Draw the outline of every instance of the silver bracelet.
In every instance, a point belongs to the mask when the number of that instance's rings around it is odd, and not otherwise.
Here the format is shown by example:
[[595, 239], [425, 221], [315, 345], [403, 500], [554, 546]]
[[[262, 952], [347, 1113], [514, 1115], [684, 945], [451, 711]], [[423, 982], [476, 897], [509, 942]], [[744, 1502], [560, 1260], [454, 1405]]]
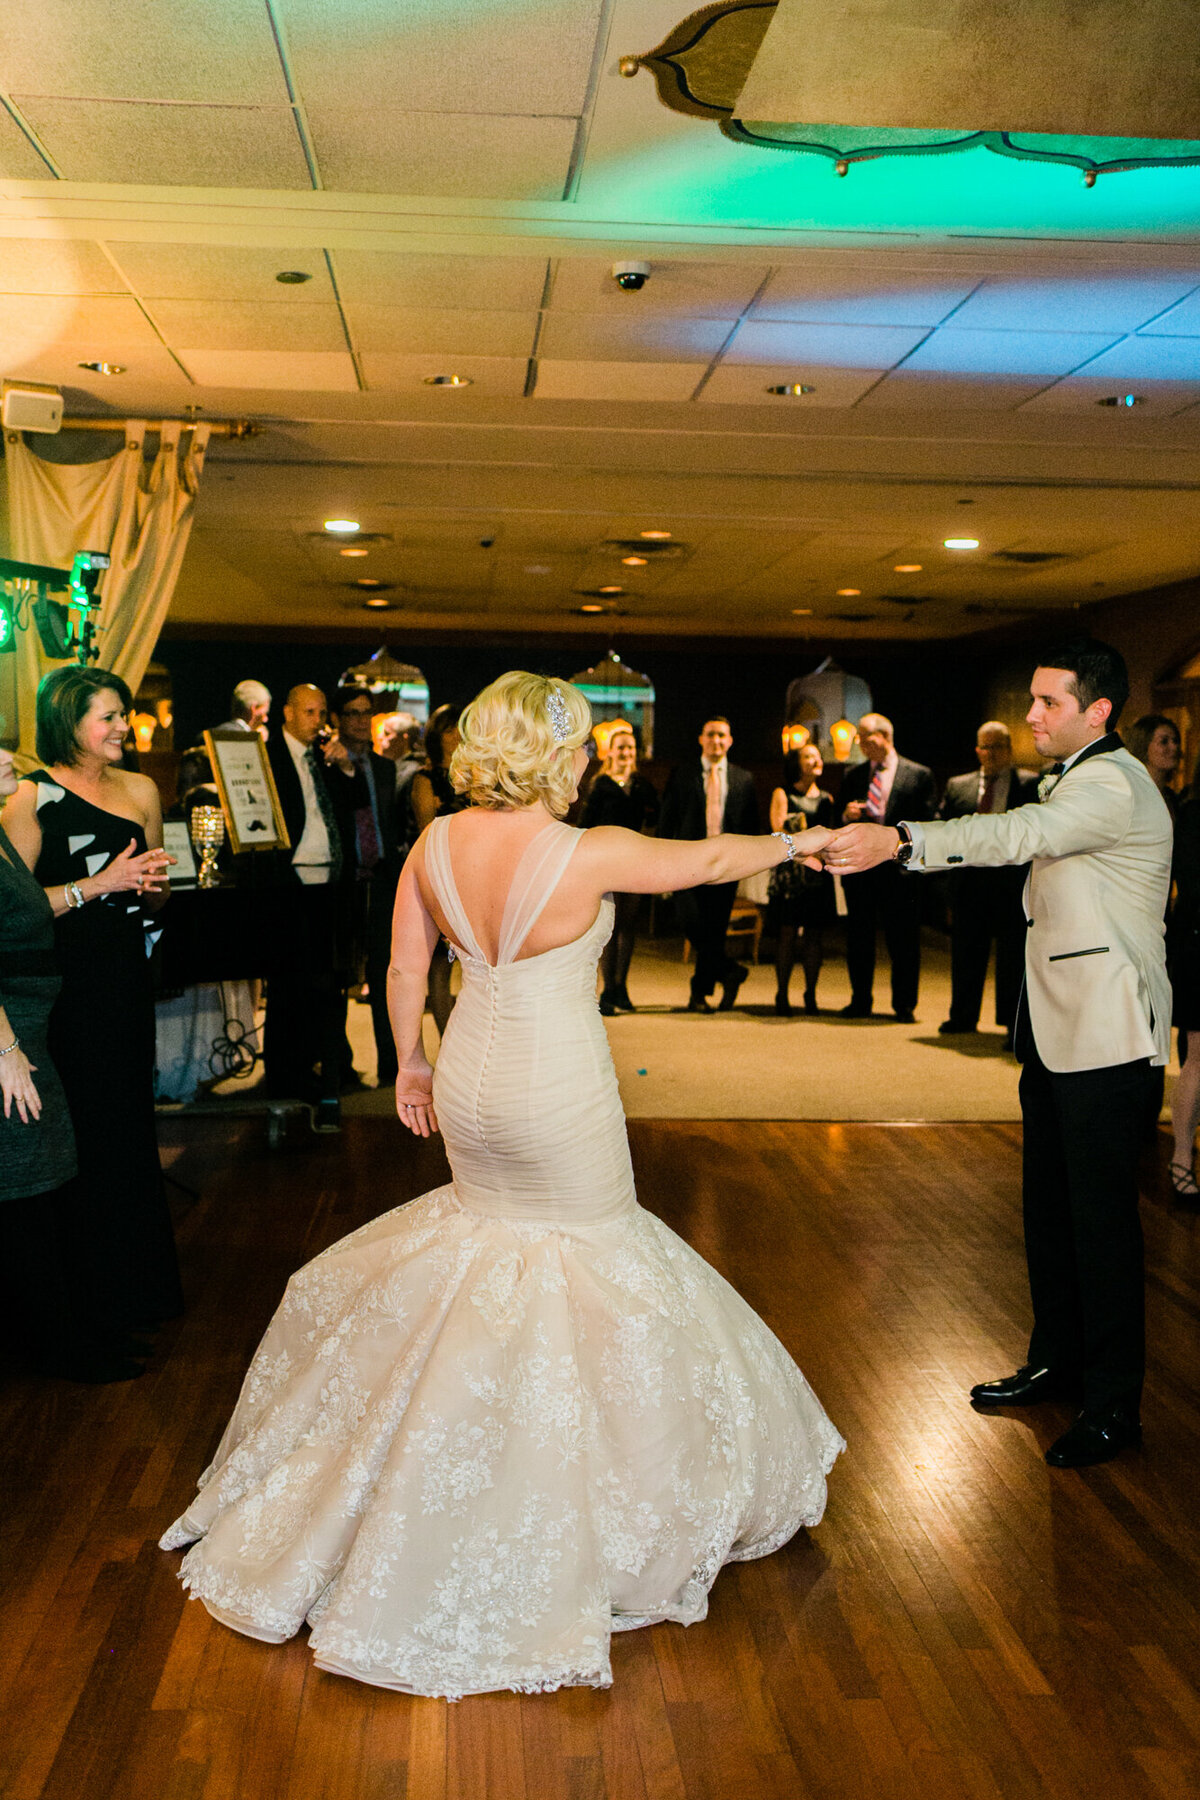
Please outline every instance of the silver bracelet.
[[72, 881], [64, 884], [64, 895], [68, 908], [73, 909], [82, 908], [86, 903], [86, 898], [82, 893], [81, 888], [77, 882]]
[[784, 843], [786, 850], [786, 860], [790, 862], [794, 861], [796, 853], [794, 840], [791, 834], [781, 831], [771, 833], [772, 838], [778, 838]]
[[0, 1049], [0, 1057], [5, 1056], [19, 1049], [20, 1047], [20, 1040], [15, 1035], [12, 1041], [7, 1047]]

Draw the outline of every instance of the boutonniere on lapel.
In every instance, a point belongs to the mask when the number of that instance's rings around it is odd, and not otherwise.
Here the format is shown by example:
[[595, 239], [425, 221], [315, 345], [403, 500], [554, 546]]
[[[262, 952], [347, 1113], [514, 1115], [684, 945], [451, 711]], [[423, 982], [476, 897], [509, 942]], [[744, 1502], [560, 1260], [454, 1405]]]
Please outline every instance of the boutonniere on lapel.
[[1064, 770], [1064, 766], [1060, 761], [1043, 773], [1038, 783], [1037, 793], [1039, 802], [1045, 802], [1061, 780]]

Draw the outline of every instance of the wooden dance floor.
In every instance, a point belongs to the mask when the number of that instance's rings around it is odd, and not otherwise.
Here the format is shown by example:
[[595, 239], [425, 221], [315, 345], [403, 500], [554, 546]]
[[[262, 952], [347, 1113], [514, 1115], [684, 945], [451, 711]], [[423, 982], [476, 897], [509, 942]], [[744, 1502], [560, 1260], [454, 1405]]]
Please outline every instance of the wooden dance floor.
[[444, 1180], [441, 1145], [415, 1143], [385, 1119], [357, 1118], [339, 1139], [298, 1138], [270, 1154], [259, 1121], [172, 1122], [164, 1129], [174, 1174], [203, 1193], [177, 1215], [190, 1307], [141, 1381], [100, 1391], [7, 1378], [0, 1396], [3, 1592], [0, 1608], [0, 1792], [9, 1800], [675, 1800], [1116, 1800], [1200, 1795], [1200, 1250], [1200, 1222], [1170, 1209], [1148, 1165], [1150, 1375], [1144, 1451], [1089, 1473], [1051, 1473], [1040, 1454], [1068, 1417], [1055, 1406], [1024, 1416], [975, 1416], [964, 1397], [971, 1381], [1007, 1373], [1019, 1362], [1027, 1319], [1019, 1224], [1019, 1128], [1009, 1124], [898, 1126], [638, 1121], [631, 1131], [641, 1197], [735, 1282], [797, 1357], [850, 1446], [833, 1473], [827, 1519], [774, 1557], [724, 1572], [705, 1623], [617, 1635], [612, 1690], [476, 1697], [453, 1705], [379, 1691], [314, 1670], [303, 1638], [277, 1649], [236, 1636], [186, 1600], [155, 1538], [184, 1506], [233, 1403], [247, 1359], [294, 1266], [375, 1214]]

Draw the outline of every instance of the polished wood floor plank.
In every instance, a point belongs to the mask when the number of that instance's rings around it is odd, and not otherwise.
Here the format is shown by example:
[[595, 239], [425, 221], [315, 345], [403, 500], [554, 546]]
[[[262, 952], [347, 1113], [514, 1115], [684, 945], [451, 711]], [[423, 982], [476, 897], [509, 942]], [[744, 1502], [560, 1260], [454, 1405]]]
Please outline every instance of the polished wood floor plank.
[[0, 1791], [7, 1800], [631, 1800], [1151, 1800], [1200, 1794], [1200, 1543], [1195, 1496], [1200, 1460], [1200, 1220], [1168, 1207], [1158, 1155], [1144, 1166], [1151, 1358], [1144, 1452], [1087, 1474], [1052, 1474], [1041, 1455], [1068, 1415], [1058, 1407], [994, 1418], [970, 1410], [966, 1387], [1016, 1365], [1028, 1325], [1019, 1212], [1019, 1128], [1007, 1124], [898, 1126], [639, 1121], [630, 1129], [641, 1198], [732, 1279], [794, 1353], [851, 1445], [833, 1478], [827, 1519], [774, 1557], [724, 1571], [703, 1624], [616, 1635], [613, 1690], [473, 1697], [454, 1706], [369, 1688], [315, 1671], [304, 1638], [277, 1648], [237, 1637], [186, 1600], [154, 1538], [185, 1503], [236, 1397], [248, 1358], [293, 1268], [350, 1229], [447, 1178], [441, 1143], [403, 1139], [385, 1119], [356, 1118], [338, 1140], [291, 1139], [271, 1154], [256, 1122], [170, 1123], [178, 1175], [203, 1190], [178, 1216], [190, 1310], [166, 1331], [150, 1373], [129, 1387], [87, 1391], [10, 1375], [0, 1383], [0, 1475], [7, 1501], [0, 1523], [0, 1709]]

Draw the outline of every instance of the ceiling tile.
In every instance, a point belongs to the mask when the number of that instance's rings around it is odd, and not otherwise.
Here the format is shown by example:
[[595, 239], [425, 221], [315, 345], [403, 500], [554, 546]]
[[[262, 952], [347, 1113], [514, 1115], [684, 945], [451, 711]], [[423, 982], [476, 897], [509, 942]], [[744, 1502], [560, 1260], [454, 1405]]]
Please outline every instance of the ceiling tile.
[[1034, 396], [1044, 384], [1040, 381], [992, 380], [985, 377], [956, 376], [917, 371], [906, 365], [902, 369], [891, 372], [858, 403], [860, 408], [881, 409], [898, 408], [925, 411], [972, 409], [987, 411], [1011, 410]]
[[954, 328], [1044, 331], [1054, 332], [1066, 325], [1074, 332], [1118, 333], [1132, 330], [1162, 312], [1200, 283], [1200, 270], [1193, 274], [1167, 272], [1161, 275], [1113, 270], [1082, 269], [1078, 274], [1047, 275], [1024, 278], [988, 277], [955, 314]]
[[865, 260], [845, 267], [800, 266], [774, 269], [764, 293], [751, 310], [753, 319], [822, 323], [841, 323], [886, 326], [935, 326], [970, 294], [975, 278], [952, 279], [939, 272], [900, 271], [893, 273]]
[[1129, 380], [1140, 378], [1189, 381], [1200, 379], [1200, 338], [1149, 336], [1128, 337], [1090, 362], [1082, 374]]
[[425, 309], [463, 309], [510, 311], [535, 309], [540, 307], [548, 265], [545, 257], [446, 255], [427, 255], [340, 248], [333, 256], [339, 291], [345, 303]]
[[[553, 312], [615, 315], [626, 321], [664, 314], [735, 320], [749, 304], [768, 272], [766, 266], [738, 262], [710, 263], [661, 258], [636, 247], [604, 258], [561, 258], [556, 266], [550, 304]], [[613, 264], [620, 261], [649, 261], [652, 272], [644, 288], [633, 292], [621, 290], [612, 275]]]
[[1045, 378], [1067, 374], [1111, 344], [1112, 335], [1034, 330], [962, 330], [955, 325], [938, 329], [908, 357], [905, 368], [981, 378], [1011, 377], [1041, 384]]
[[211, 388], [277, 390], [291, 390], [299, 392], [356, 391], [358, 385], [352, 360], [347, 352], [240, 351], [180, 348], [177, 353], [198, 385]]
[[649, 363], [679, 362], [691, 364], [709, 362], [719, 351], [731, 328], [724, 320], [642, 316], [625, 319], [572, 313], [550, 313], [546, 316], [538, 352], [551, 359], [567, 361], [597, 361], [607, 359], [620, 362], [645, 361]]
[[347, 316], [356, 350], [408, 354], [431, 353], [505, 357], [530, 355], [537, 327], [537, 311], [526, 312], [431, 310], [357, 304], [347, 307]]
[[454, 407], [470, 393], [480, 396], [517, 398], [523, 394], [528, 370], [528, 357], [493, 357], [456, 354], [449, 356], [439, 353], [402, 355], [365, 352], [362, 359], [364, 377], [370, 391], [401, 393], [424, 392], [426, 377], [442, 374], [455, 374], [468, 378], [472, 385], [468, 390], [441, 390], [448, 407]]
[[[8, 377], [39, 381], [60, 387], [70, 409], [72, 392], [118, 410], [123, 417], [132, 410], [156, 404], [178, 405], [191, 396], [191, 385], [170, 352], [156, 340], [121, 350], [122, 375], [106, 376], [82, 369], [81, 362], [98, 360], [90, 343], [59, 343], [6, 353], [3, 373]], [[173, 397], [157, 402], [155, 396], [169, 389]]]
[[325, 186], [336, 191], [494, 199], [561, 200], [575, 137], [575, 121], [556, 117], [535, 118], [370, 110], [345, 105], [309, 107], [307, 116]]
[[44, 162], [10, 113], [0, 106], [0, 180], [15, 181], [49, 181], [53, 179], [49, 163]]
[[427, 112], [538, 114], [580, 114], [583, 110], [601, 11], [601, 0], [558, 0], [554, 6], [480, 5], [478, 0], [388, 0], [359, 0], [349, 9], [343, 0], [280, 0], [292, 70], [309, 110], [339, 110], [351, 95], [362, 108], [385, 110], [396, 105], [398, 89]]
[[1147, 335], [1200, 336], [1200, 291], [1196, 291], [1158, 318], [1143, 325], [1142, 332]]
[[544, 399], [652, 402], [688, 401], [705, 372], [706, 363], [668, 363], [571, 360], [540, 360], [537, 372], [536, 398]]
[[[345, 337], [337, 305], [310, 305], [280, 301], [269, 302], [198, 300], [160, 300], [147, 303], [165, 339], [174, 347], [184, 344], [203, 350], [250, 350], [345, 351]], [[287, 291], [277, 287], [276, 293]]]
[[1078, 413], [1101, 417], [1107, 414], [1115, 418], [1114, 430], [1137, 430], [1137, 421], [1152, 415], [1166, 416], [1176, 413], [1200, 400], [1200, 374], [1199, 370], [1195, 380], [1158, 380], [1135, 377], [1138, 407], [1101, 408], [1099, 401], [1129, 391], [1127, 385], [1111, 376], [1080, 375], [1067, 377], [1030, 399], [1022, 408], [1024, 412]]
[[113, 352], [131, 345], [156, 343], [159, 339], [134, 299], [114, 297], [75, 298], [49, 295], [0, 295], [0, 338], [6, 361], [19, 351], [23, 353], [58, 342], [87, 343], [89, 358], [113, 360]]
[[[139, 297], [148, 299], [252, 301], [273, 303], [285, 300], [292, 305], [332, 302], [333, 291], [322, 250], [310, 248], [269, 249], [202, 244], [109, 241], [109, 248]], [[302, 271], [312, 278], [302, 285], [279, 284], [275, 278], [280, 271]]]
[[813, 393], [801, 396], [775, 396], [768, 393], [768, 387], [793, 383], [797, 380], [796, 365], [737, 365], [724, 362], [713, 373], [699, 396], [700, 401], [721, 404], [752, 404], [773, 409], [783, 418], [796, 417], [804, 411], [819, 408], [852, 406], [879, 378], [882, 371], [824, 367], [817, 365], [805, 365], [802, 381], [813, 388]]
[[726, 364], [760, 363], [775, 366], [790, 364], [801, 373], [808, 365], [869, 370], [891, 367], [919, 343], [923, 334], [921, 328], [818, 324], [764, 323], [750, 321], [739, 326], [721, 361]]
[[39, 0], [36, 6], [6, 8], [3, 48], [0, 52], [0, 87], [42, 95], [188, 101], [287, 102], [286, 88], [267, 12], [261, 0], [220, 0], [219, 29], [214, 28], [213, 7], [204, 0], [172, 0], [167, 17], [161, 0], [119, 0], [119, 4], [80, 4], [80, 0]]
[[291, 108], [205, 107], [26, 97], [19, 102], [67, 180], [198, 187], [311, 189], [311, 182]]
[[0, 292], [9, 294], [70, 295], [106, 294], [127, 295], [127, 289], [116, 270], [97, 244], [84, 240], [7, 238], [0, 238]]

